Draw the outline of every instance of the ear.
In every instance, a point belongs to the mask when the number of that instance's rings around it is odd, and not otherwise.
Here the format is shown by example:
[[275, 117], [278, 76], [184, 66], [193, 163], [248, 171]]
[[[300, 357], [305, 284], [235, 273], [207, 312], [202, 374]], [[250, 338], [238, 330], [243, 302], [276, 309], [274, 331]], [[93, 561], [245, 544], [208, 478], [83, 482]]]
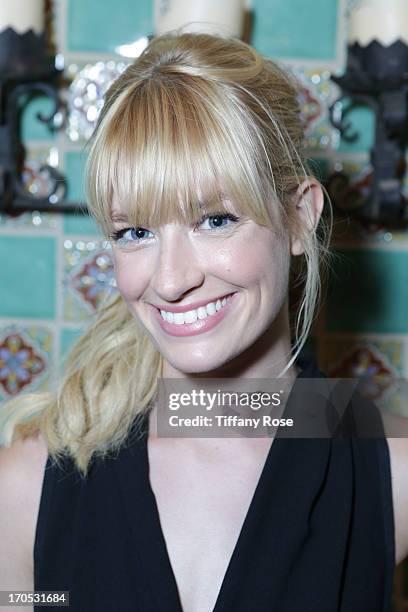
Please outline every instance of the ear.
[[[303, 181], [299, 186], [294, 197], [293, 204], [296, 208], [296, 212], [299, 218], [299, 223], [307, 228], [311, 232], [315, 230], [318, 224], [324, 205], [324, 195], [321, 186], [317, 180], [311, 177]], [[291, 254], [295, 256], [303, 254], [304, 250], [302, 243], [296, 235], [292, 235], [290, 240], [291, 250]]]

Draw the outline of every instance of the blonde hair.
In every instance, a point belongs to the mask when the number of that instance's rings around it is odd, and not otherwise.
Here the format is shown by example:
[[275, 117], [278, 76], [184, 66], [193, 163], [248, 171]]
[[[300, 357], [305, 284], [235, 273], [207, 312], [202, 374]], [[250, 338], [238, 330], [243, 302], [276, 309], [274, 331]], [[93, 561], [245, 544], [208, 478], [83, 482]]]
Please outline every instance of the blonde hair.
[[[303, 149], [303, 129], [298, 101], [298, 85], [291, 75], [241, 41], [207, 34], [175, 33], [155, 38], [142, 54], [109, 88], [91, 143], [87, 171], [89, 209], [106, 235], [111, 235], [111, 203], [114, 192], [126, 212], [131, 225], [146, 227], [175, 220], [190, 223], [202, 216], [202, 200], [206, 201], [206, 211], [227, 212], [225, 193], [239, 211], [284, 237], [293, 231], [302, 242], [304, 267], [297, 276], [305, 284], [295, 324], [293, 354], [283, 373], [294, 363], [310, 332], [321, 286], [319, 263], [327, 259], [330, 232], [323, 220], [313, 231], [300, 224], [293, 202], [300, 183], [310, 175]], [[8, 403], [3, 411], [3, 441], [9, 444], [14, 437], [32, 432], [36, 426], [46, 439], [50, 454], [57, 458], [67, 452], [74, 458], [80, 471], [85, 474], [93, 454], [102, 455], [121, 446], [137, 416], [148, 412], [162, 371], [162, 357], [119, 295], [100, 309], [94, 322], [74, 346], [67, 360], [65, 374], [56, 393], [26, 395]]]

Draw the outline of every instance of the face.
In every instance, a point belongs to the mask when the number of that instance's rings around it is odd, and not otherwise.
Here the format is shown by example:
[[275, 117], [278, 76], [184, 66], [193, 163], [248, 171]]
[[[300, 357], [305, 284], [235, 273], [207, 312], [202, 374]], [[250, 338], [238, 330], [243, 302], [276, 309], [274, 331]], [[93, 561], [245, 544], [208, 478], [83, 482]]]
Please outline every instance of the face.
[[[231, 215], [209, 216], [199, 223], [191, 226], [173, 223], [147, 228], [129, 228], [125, 221], [114, 220], [115, 237], [112, 241], [117, 285], [130, 310], [146, 330], [164, 358], [165, 370], [174, 374], [208, 372], [218, 369], [238, 356], [271, 328], [286, 298], [289, 268], [289, 245], [273, 231], [235, 213], [233, 206], [228, 204]], [[112, 219], [121, 215], [120, 203], [114, 199], [112, 206]]]

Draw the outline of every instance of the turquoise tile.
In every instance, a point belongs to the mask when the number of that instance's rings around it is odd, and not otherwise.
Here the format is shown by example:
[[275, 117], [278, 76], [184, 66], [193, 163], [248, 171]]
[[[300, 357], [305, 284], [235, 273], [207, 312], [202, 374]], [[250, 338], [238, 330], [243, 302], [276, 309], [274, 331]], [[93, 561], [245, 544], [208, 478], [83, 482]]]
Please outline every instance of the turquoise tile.
[[81, 205], [83, 205], [85, 201], [84, 171], [86, 160], [86, 152], [67, 152], [65, 155], [65, 175], [68, 183], [67, 200], [76, 202]]
[[345, 118], [345, 122], [351, 125], [350, 133], [356, 132], [358, 137], [354, 142], [348, 142], [343, 138], [341, 138], [338, 149], [338, 151], [343, 153], [366, 152], [370, 150], [374, 144], [375, 128], [375, 119], [373, 111], [367, 107], [355, 107]]
[[336, 332], [399, 333], [408, 333], [408, 325], [407, 309], [408, 297], [408, 252], [374, 250], [360, 251], [336, 251], [340, 256], [340, 260], [336, 259], [333, 264], [334, 270], [331, 280], [327, 303], [327, 330]]
[[34, 140], [40, 140], [51, 141], [55, 139], [55, 132], [53, 132], [49, 129], [48, 125], [38, 119], [36, 114], [40, 113], [47, 118], [53, 109], [54, 105], [49, 98], [42, 96], [34, 99], [28, 104], [23, 113], [21, 129], [23, 141]]
[[151, 0], [117, 0], [113, 2], [101, 2], [97, 0], [69, 0], [68, 5], [68, 20], [67, 43], [69, 51], [102, 52], [114, 53], [117, 46], [130, 43], [153, 32], [153, 12]]
[[338, 0], [253, 0], [254, 24], [252, 38], [252, 44], [263, 54], [272, 57], [331, 60], [336, 59], [337, 25]]
[[[84, 207], [85, 199], [84, 171], [86, 159], [86, 152], [67, 152], [65, 155], [65, 174], [67, 179], [68, 185], [67, 199], [77, 203]], [[73, 213], [68, 213], [64, 215], [63, 227], [66, 234], [80, 234], [96, 236], [101, 236], [101, 232], [92, 218], [88, 215]]]
[[100, 230], [93, 219], [88, 215], [70, 213], [65, 213], [63, 221], [64, 234], [85, 235], [94, 236], [102, 238], [102, 235]]
[[61, 331], [60, 340], [61, 356], [63, 359], [66, 358], [70, 350], [75, 342], [83, 333], [84, 329], [82, 327], [77, 329], [69, 328], [63, 328]]
[[0, 317], [51, 318], [55, 316], [56, 250], [56, 240], [51, 237], [44, 237], [1, 235], [0, 240], [0, 260], [3, 264], [0, 268]]

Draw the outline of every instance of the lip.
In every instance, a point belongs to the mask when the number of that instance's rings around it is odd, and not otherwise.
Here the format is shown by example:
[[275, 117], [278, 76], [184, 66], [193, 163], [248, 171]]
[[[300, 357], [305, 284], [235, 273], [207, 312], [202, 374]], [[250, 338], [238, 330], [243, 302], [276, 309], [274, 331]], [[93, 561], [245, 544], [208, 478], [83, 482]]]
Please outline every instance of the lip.
[[224, 294], [220, 296], [213, 299], [204, 299], [193, 303], [180, 306], [175, 306], [159, 305], [153, 304], [153, 306], [159, 310], [164, 310], [167, 312], [180, 313], [184, 313], [193, 310], [198, 309], [199, 307], [207, 305], [209, 303], [215, 303], [218, 299], [222, 300], [223, 298], [235, 294], [231, 293], [227, 293], [229, 294]]
[[[192, 336], [207, 332], [220, 323], [228, 313], [235, 302], [238, 295], [238, 293], [232, 293], [231, 298], [224, 307], [223, 307], [213, 315], [209, 315], [204, 319], [198, 319], [193, 323], [178, 325], [164, 320], [161, 315], [157, 307], [153, 306], [154, 315], [156, 318], [161, 328], [170, 335], [179, 337]], [[187, 312], [188, 310], [184, 310], [172, 311], [170, 312]], [[207, 301], [199, 303], [201, 306], [210, 302]], [[194, 309], [192, 304], [189, 308], [190, 310]]]

